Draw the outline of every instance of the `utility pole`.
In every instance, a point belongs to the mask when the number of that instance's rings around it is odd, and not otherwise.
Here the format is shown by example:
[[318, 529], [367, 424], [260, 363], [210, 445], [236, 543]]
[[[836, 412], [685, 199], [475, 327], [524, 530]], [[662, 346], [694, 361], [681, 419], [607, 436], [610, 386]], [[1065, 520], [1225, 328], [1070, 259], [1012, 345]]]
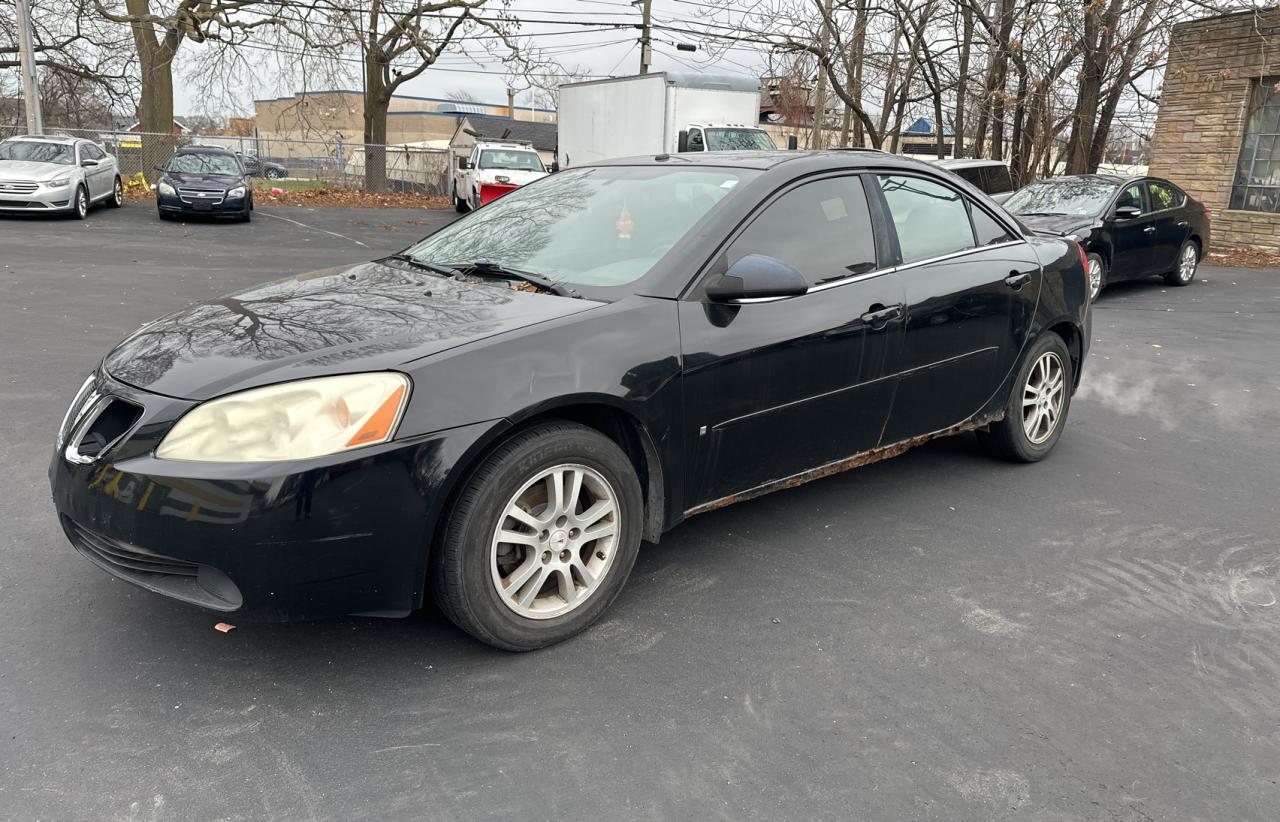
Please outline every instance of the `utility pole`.
[[825, 148], [825, 145], [820, 145], [820, 141], [824, 142], [823, 126], [827, 80], [827, 73], [821, 61], [830, 61], [829, 48], [833, 0], [825, 0], [825, 9], [822, 21], [822, 31], [820, 39], [820, 57], [814, 108], [814, 122], [809, 144], [809, 149]]
[[18, 41], [19, 57], [28, 134], [42, 134], [43, 127], [36, 73], [36, 68], [29, 0], [16, 0], [16, 21], [18, 32]]
[[639, 74], [643, 75], [649, 72], [652, 59], [651, 37], [652, 33], [651, 12], [652, 0], [640, 0], [642, 7], [642, 34], [640, 39], [641, 51]]

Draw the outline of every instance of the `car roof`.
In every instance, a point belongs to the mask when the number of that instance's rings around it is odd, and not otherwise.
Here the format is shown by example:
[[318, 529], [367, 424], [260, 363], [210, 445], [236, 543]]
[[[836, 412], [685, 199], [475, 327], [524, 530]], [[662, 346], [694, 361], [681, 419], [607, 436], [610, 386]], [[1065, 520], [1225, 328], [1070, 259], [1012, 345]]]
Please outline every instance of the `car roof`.
[[947, 158], [936, 160], [935, 164], [940, 167], [949, 169], [975, 167], [989, 167], [994, 166], [1005, 167], [1006, 163], [1000, 160], [973, 158]]
[[12, 141], [35, 142], [40, 142], [69, 145], [76, 143], [80, 139], [78, 138], [62, 135], [15, 135], [9, 138], [6, 138], [5, 142]]
[[204, 146], [183, 146], [175, 149], [175, 154], [221, 154], [234, 157], [234, 153], [228, 149], [220, 147]]
[[868, 148], [851, 148], [820, 151], [799, 151], [783, 150], [694, 152], [635, 156], [602, 160], [588, 164], [594, 166], [633, 165], [659, 165], [675, 163], [690, 166], [725, 167], [766, 170], [791, 162], [806, 161], [814, 165], [827, 165], [833, 168], [847, 168], [855, 155], [854, 164], [872, 166], [902, 164], [926, 168], [930, 166], [915, 159]]

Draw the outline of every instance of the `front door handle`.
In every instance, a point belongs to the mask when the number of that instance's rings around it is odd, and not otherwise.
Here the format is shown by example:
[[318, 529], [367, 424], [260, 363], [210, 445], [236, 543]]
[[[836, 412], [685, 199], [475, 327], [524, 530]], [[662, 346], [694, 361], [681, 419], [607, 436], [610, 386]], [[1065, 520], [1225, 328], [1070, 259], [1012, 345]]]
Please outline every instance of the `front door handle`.
[[885, 306], [877, 303], [871, 306], [867, 312], [861, 315], [860, 319], [873, 329], [877, 330], [886, 326], [890, 321], [900, 318], [903, 314], [904, 305], [900, 304]]
[[1004, 279], [1005, 284], [1017, 291], [1018, 290], [1032, 280], [1032, 277], [1035, 272], [1030, 271], [1024, 272], [1015, 272], [1010, 272], [1010, 275]]
[[1146, 233], [1153, 233], [1157, 230], [1155, 226], [1147, 226], [1142, 230]]

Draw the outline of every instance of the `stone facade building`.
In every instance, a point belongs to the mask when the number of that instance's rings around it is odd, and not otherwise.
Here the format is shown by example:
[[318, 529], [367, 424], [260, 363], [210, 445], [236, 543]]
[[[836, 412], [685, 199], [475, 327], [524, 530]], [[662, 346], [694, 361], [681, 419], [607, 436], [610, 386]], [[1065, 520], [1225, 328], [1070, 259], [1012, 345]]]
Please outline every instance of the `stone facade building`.
[[1151, 175], [1169, 178], [1204, 203], [1212, 214], [1213, 246], [1280, 251], [1280, 7], [1215, 16], [1176, 25], [1173, 30], [1160, 110], [1152, 144]]

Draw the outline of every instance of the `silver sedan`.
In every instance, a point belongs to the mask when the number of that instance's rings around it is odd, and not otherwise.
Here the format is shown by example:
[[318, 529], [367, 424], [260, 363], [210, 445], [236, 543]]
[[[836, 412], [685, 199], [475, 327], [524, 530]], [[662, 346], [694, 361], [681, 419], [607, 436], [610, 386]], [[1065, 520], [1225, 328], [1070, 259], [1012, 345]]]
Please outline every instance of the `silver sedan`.
[[115, 159], [90, 140], [52, 136], [20, 136], [0, 141], [0, 212], [24, 212], [45, 211], [69, 213], [82, 220], [93, 203], [102, 202], [111, 207], [119, 207], [123, 201], [123, 186]]

